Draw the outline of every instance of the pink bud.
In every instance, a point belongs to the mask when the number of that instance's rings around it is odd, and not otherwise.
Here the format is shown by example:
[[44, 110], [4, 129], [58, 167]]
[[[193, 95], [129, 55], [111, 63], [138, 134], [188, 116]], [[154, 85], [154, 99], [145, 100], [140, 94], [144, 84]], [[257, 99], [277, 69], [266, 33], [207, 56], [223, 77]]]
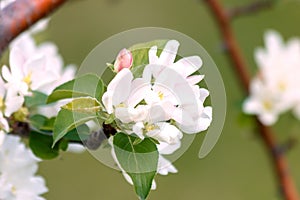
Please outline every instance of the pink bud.
[[130, 68], [132, 65], [133, 59], [132, 55], [130, 51], [124, 48], [124, 49], [121, 50], [118, 55], [114, 64], [114, 68], [116, 72], [118, 72], [125, 68]]

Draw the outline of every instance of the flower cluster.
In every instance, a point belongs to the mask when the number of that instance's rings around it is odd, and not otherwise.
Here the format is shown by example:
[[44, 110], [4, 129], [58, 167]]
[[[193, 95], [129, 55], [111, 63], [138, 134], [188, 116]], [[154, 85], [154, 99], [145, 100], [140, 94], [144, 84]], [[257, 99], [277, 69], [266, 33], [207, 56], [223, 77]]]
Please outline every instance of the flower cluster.
[[[198, 56], [185, 57], [176, 61], [177, 52], [179, 47], [179, 42], [175, 40], [169, 40], [159, 56], [157, 46], [151, 47], [148, 53], [149, 62], [144, 68], [141, 77], [135, 79], [133, 73], [130, 69], [132, 64], [132, 57], [128, 50], [122, 50], [119, 54], [114, 65], [115, 69], [118, 73], [109, 84], [106, 91], [102, 97], [102, 101], [108, 114], [113, 115], [119, 131], [134, 135], [142, 140], [147, 137], [155, 139], [159, 143], [157, 146], [160, 153], [157, 172], [164, 175], [177, 172], [176, 168], [162, 155], [171, 154], [177, 150], [180, 146], [183, 133], [192, 134], [206, 130], [209, 126], [212, 120], [212, 107], [203, 105], [205, 100], [209, 94], [208, 90], [201, 88], [197, 84], [205, 77], [202, 75], [193, 75], [202, 65], [202, 59]], [[128, 182], [132, 183], [129, 176], [122, 170], [124, 175]], [[114, 150], [112, 150], [113, 156], [115, 159]], [[152, 184], [152, 188], [155, 188], [155, 184]], [[119, 163], [118, 166], [122, 169]]]
[[29, 149], [28, 150], [22, 142], [21, 144], [20, 138], [15, 136], [7, 135], [5, 138], [3, 143], [0, 147], [0, 199], [11, 200], [41, 200], [45, 198], [38, 196], [48, 191], [45, 185], [45, 182], [43, 178], [35, 175], [38, 168], [37, 162], [39, 161], [32, 153]]
[[251, 83], [250, 88], [250, 95], [244, 103], [243, 109], [245, 113], [258, 115], [259, 120], [266, 125], [271, 125], [276, 122], [280, 114], [292, 110], [296, 116], [300, 119], [300, 95], [298, 87], [300, 83], [300, 80], [298, 76], [300, 73], [300, 40], [295, 38], [290, 40], [285, 44], [281, 36], [276, 31], [268, 31], [265, 35], [265, 49], [260, 48], [255, 51], [255, 59], [259, 69], [259, 71]]
[[[55, 44], [49, 42], [45, 42], [38, 45], [35, 41], [33, 35], [38, 32], [44, 30], [47, 26], [49, 18], [38, 23], [28, 31], [23, 33], [11, 43], [9, 51], [9, 66], [5, 65], [1, 67], [0, 86], [0, 199], [11, 200], [38, 200], [45, 199], [39, 196], [47, 191], [43, 178], [34, 176], [38, 167], [37, 162], [39, 161], [33, 154], [30, 149], [26, 148], [19, 138], [8, 134], [13, 131], [14, 124], [20, 122], [28, 123], [29, 114], [40, 114], [49, 117], [55, 116], [59, 110], [60, 103], [44, 106], [26, 107], [25, 101], [26, 97], [31, 97], [36, 91], [45, 95], [50, 94], [54, 88], [61, 84], [74, 78], [76, 68], [70, 65], [65, 68], [61, 57]], [[1, 1], [2, 8], [14, 1]]]

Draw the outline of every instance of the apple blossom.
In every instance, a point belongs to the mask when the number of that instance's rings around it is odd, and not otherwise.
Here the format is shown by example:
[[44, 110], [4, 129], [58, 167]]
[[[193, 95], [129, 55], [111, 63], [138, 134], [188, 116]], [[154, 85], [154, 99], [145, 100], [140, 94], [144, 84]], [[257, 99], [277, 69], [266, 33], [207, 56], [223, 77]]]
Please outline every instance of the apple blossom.
[[34, 156], [30, 150], [26, 148], [24, 144], [20, 142], [20, 138], [16, 137], [17, 136], [6, 135], [5, 139], [3, 143], [0, 147], [0, 199], [15, 200], [40, 200], [45, 199], [39, 196], [44, 193], [48, 190], [46, 186], [43, 178], [35, 175], [38, 167], [37, 165], [38, 159]]
[[9, 117], [13, 113], [20, 109], [24, 101], [24, 97], [23, 96], [19, 96], [17, 91], [18, 89], [14, 86], [7, 89], [7, 87], [5, 87], [5, 84], [2, 78], [0, 76], [0, 114], [1, 112], [7, 117]]
[[1, 149], [1, 145], [2, 145], [5, 138], [6, 133], [10, 132], [9, 131], [9, 126], [7, 120], [4, 118], [2, 113], [0, 111], [0, 147]]
[[258, 75], [253, 80], [250, 85], [250, 95], [246, 100], [243, 107], [244, 112], [248, 114], [256, 114], [264, 125], [272, 125], [278, 120], [279, 115], [291, 109], [293, 109], [297, 117], [297, 106], [300, 99], [300, 94], [298, 89], [299, 81], [298, 75], [300, 71], [300, 40], [296, 39], [291, 39], [285, 44], [281, 36], [276, 31], [267, 31], [265, 35], [265, 49], [259, 47], [255, 52], [255, 60], [259, 68]]

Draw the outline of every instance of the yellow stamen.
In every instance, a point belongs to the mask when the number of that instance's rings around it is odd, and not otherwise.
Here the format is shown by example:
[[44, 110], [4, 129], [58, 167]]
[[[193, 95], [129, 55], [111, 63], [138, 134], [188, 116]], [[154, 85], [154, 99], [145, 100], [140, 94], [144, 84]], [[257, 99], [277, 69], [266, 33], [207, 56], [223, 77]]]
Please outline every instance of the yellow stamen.
[[30, 86], [32, 82], [31, 77], [32, 79], [32, 74], [30, 71], [27, 76], [23, 78], [23, 82], [24, 82], [29, 86]]
[[148, 132], [153, 130], [157, 127], [156, 126], [152, 124], [153, 125], [146, 125], [145, 130]]
[[158, 98], [159, 96], [160, 100], [163, 100], [164, 96], [164, 95], [160, 90], [158, 93]]
[[4, 101], [3, 97], [0, 96], [0, 111], [3, 111], [5, 107]]
[[121, 108], [125, 108], [127, 106], [123, 103], [118, 104], [116, 107]]
[[273, 106], [272, 102], [267, 100], [266, 99], [263, 103], [263, 107], [267, 110], [272, 110]]
[[278, 82], [278, 87], [280, 91], [285, 91], [286, 89], [286, 85], [283, 81], [279, 81], [281, 82]]

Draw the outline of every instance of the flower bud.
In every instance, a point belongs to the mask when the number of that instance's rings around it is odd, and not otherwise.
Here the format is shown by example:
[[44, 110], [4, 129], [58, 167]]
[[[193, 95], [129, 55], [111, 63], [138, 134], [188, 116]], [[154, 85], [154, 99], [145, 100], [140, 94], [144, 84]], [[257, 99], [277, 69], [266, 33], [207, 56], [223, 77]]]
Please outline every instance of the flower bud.
[[132, 55], [130, 51], [124, 48], [124, 49], [121, 50], [118, 55], [114, 64], [114, 69], [117, 73], [118, 72], [125, 68], [130, 68], [132, 65], [133, 59]]

